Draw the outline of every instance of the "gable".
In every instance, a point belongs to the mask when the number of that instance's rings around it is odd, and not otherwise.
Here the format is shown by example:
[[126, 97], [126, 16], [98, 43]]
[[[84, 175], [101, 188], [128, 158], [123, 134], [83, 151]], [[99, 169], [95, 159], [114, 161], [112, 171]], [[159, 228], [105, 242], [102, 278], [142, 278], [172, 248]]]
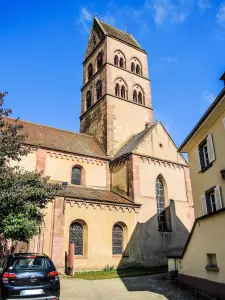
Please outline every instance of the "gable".
[[85, 60], [89, 55], [97, 46], [105, 36], [105, 33], [104, 33], [102, 28], [96, 18], [94, 18], [94, 19], [91, 31], [89, 37], [87, 46], [84, 59]]
[[138, 154], [142, 155], [155, 157], [164, 160], [187, 165], [187, 163], [181, 154], [177, 152], [177, 148], [173, 141], [161, 123], [162, 122], [157, 122], [148, 132], [132, 152]]

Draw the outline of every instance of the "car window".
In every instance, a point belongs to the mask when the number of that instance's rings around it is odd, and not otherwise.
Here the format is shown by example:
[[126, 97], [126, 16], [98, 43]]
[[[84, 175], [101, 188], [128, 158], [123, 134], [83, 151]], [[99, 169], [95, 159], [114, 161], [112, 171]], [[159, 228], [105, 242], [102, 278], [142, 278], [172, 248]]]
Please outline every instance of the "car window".
[[15, 257], [12, 262], [11, 265], [10, 269], [20, 270], [25, 269], [48, 269], [53, 266], [50, 260], [51, 259], [49, 259], [45, 257]]

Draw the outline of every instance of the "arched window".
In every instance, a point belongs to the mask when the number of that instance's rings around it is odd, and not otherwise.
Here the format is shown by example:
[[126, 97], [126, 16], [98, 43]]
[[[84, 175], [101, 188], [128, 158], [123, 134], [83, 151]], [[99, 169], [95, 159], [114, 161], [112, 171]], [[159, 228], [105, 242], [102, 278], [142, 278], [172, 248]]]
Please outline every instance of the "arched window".
[[93, 65], [91, 64], [89, 64], [88, 69], [88, 80], [90, 80], [92, 78], [93, 74]]
[[123, 229], [119, 224], [115, 224], [113, 227], [112, 234], [112, 254], [115, 255], [119, 255], [123, 253], [123, 247], [124, 245], [123, 240], [124, 238]]
[[126, 94], [125, 90], [125, 86], [123, 85], [122, 84], [121, 91], [121, 98], [124, 98], [124, 100], [126, 96], [124, 95]]
[[140, 67], [137, 63], [136, 68], [136, 74], [140, 74]]
[[157, 210], [158, 228], [159, 231], [163, 231], [167, 230], [166, 218], [165, 209], [164, 189], [164, 187], [162, 182], [158, 177], [156, 180], [156, 192]]
[[141, 104], [142, 104], [143, 98], [142, 93], [140, 91], [138, 94], [138, 103]]
[[76, 167], [76, 166], [72, 168], [72, 178], [71, 183], [77, 185], [81, 185], [81, 174], [82, 176], [81, 172], [82, 172], [80, 167]]
[[133, 95], [133, 102], [137, 103], [137, 92], [138, 91], [134, 90]]
[[119, 56], [115, 55], [114, 60], [114, 65], [118, 66], [118, 57]]
[[98, 70], [102, 67], [103, 63], [103, 54], [101, 51], [98, 55], [97, 60], [97, 70]]
[[86, 109], [89, 109], [91, 107], [92, 103], [91, 91], [88, 91], [86, 95]]
[[135, 72], [135, 65], [133, 61], [131, 64], [131, 72]]
[[120, 57], [120, 67], [123, 68], [124, 68], [124, 61], [123, 57]]
[[96, 85], [96, 95], [98, 101], [102, 96], [102, 82], [100, 81], [98, 81]]
[[119, 96], [119, 88], [120, 90], [118, 82], [115, 87], [115, 94], [118, 98]]
[[73, 243], [74, 245], [74, 255], [83, 255], [83, 227], [80, 223], [76, 222], [75, 222], [71, 224], [70, 229], [69, 237], [70, 243]]

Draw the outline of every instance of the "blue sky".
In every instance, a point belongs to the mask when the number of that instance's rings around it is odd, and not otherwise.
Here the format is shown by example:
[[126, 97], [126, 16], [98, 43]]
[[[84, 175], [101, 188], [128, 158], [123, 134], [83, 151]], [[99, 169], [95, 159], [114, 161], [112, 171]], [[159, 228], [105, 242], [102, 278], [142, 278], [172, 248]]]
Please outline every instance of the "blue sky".
[[1, 15], [0, 22], [0, 34], [1, 38], [0, 59], [1, 70], [0, 75], [0, 91], [8, 90], [7, 106], [13, 109], [13, 116], [29, 121], [74, 131], [79, 131], [80, 100], [80, 89], [82, 85], [82, 62], [93, 17], [96, 13], [101, 19], [123, 30], [126, 26], [127, 31], [133, 35], [148, 53], [149, 72], [151, 83], [155, 119], [160, 119], [164, 124], [177, 144], [181, 143], [222, 88], [224, 84], [218, 80], [225, 70], [225, 1], [211, 0], [137, 0], [113, 1], [37, 0], [2, 0], [0, 6]]

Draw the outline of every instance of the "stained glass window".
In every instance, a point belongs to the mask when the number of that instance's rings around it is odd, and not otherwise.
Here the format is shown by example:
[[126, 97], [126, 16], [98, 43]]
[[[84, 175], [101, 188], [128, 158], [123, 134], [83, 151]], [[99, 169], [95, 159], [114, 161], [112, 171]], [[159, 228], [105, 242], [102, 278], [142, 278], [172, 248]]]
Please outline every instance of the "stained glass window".
[[72, 179], [71, 183], [77, 185], [81, 185], [81, 169], [77, 167], [73, 167], [72, 172]]
[[157, 210], [158, 228], [161, 231], [163, 231], [167, 229], [166, 218], [165, 214], [164, 199], [164, 190], [163, 185], [160, 179], [158, 178], [157, 177], [156, 184], [156, 192]]
[[113, 255], [115, 255], [122, 254], [123, 250], [123, 229], [120, 225], [116, 224], [115, 224], [112, 231], [112, 251]]
[[83, 255], [83, 227], [80, 223], [76, 222], [75, 222], [71, 224], [70, 229], [70, 236], [69, 234], [70, 243], [74, 243], [74, 255]]

